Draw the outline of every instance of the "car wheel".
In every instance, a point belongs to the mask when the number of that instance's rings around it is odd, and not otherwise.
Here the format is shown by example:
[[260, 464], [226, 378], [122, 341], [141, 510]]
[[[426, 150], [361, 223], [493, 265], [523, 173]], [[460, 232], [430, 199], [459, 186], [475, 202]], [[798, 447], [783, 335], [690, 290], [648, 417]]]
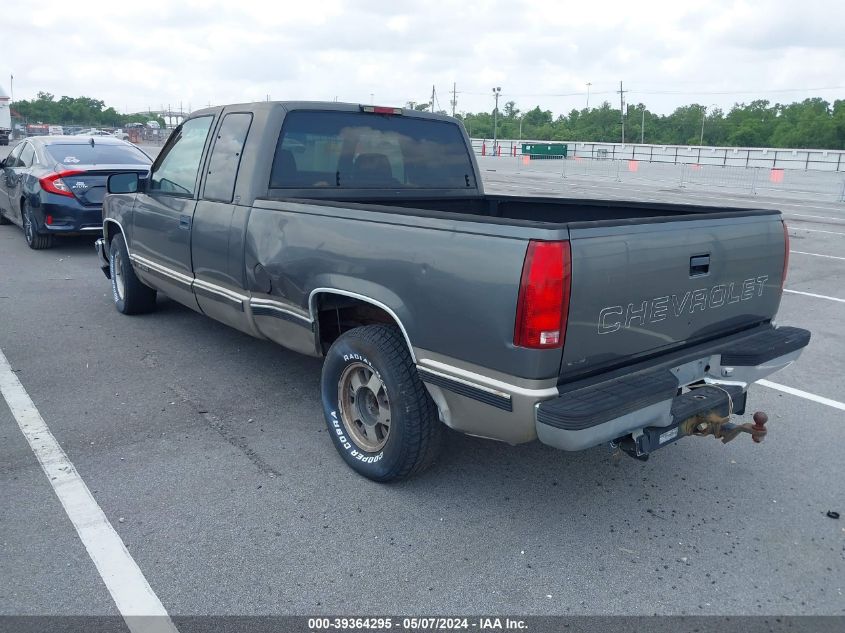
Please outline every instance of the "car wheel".
[[127, 247], [123, 235], [119, 233], [110, 241], [109, 252], [109, 257], [111, 280], [114, 302], [118, 311], [126, 315], [146, 313], [153, 311], [156, 306], [156, 291], [142, 283], [136, 275], [132, 267]]
[[22, 201], [22, 215], [24, 236], [28, 246], [32, 249], [37, 250], [46, 249], [52, 247], [53, 237], [51, 234], [44, 235], [39, 234], [36, 220], [34, 218], [31, 207], [27, 201]]
[[431, 465], [439, 452], [443, 431], [436, 406], [420, 380], [404, 338], [397, 327], [379, 324], [359, 327], [342, 334], [333, 344], [326, 355], [321, 377], [321, 392], [325, 418], [333, 443], [343, 459], [353, 470], [374, 481], [385, 482], [399, 480], [422, 471]]
[[11, 224], [11, 221], [3, 215], [2, 210], [0, 210], [0, 225], [7, 225]]

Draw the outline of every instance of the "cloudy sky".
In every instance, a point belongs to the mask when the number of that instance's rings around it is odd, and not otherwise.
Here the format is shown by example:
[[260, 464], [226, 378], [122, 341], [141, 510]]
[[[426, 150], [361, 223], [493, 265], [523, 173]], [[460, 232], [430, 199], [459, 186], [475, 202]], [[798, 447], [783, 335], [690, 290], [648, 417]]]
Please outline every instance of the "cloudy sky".
[[3, 19], [0, 30], [0, 86], [9, 92], [10, 74], [14, 74], [14, 98], [31, 98], [38, 92], [99, 98], [123, 112], [170, 106], [196, 109], [211, 104], [271, 99], [343, 100], [391, 105], [428, 101], [434, 83], [440, 108], [449, 110], [453, 82], [457, 84], [457, 111], [492, 110], [491, 87], [501, 85], [503, 100], [514, 100], [522, 110], [539, 104], [557, 114], [585, 106], [588, 81], [591, 106], [606, 100], [619, 104], [618, 83], [623, 79], [627, 100], [664, 113], [686, 103], [723, 106], [759, 98], [788, 102], [809, 97], [845, 98], [845, 2], [833, 0], [681, 1], [543, 0], [478, 1], [472, 0], [320, 0], [234, 1], [108, 2], [3, 0]]

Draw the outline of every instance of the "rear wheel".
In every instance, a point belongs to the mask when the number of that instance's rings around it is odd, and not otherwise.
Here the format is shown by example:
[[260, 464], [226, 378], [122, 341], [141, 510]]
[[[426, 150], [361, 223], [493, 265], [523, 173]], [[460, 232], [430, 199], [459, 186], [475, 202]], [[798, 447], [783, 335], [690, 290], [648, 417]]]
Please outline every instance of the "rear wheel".
[[51, 234], [42, 235], [37, 232], [38, 228], [37, 223], [33, 215], [31, 207], [27, 201], [23, 201], [21, 206], [23, 223], [24, 236], [28, 246], [32, 249], [37, 250], [46, 249], [52, 247], [53, 237]]
[[127, 247], [123, 235], [119, 233], [110, 241], [109, 252], [109, 257], [113, 295], [115, 305], [118, 311], [126, 315], [146, 313], [153, 311], [156, 305], [156, 291], [142, 283], [136, 275], [131, 265]]
[[321, 378], [322, 404], [331, 439], [343, 459], [353, 470], [374, 481], [387, 482], [402, 479], [422, 471], [432, 464], [440, 447], [443, 431], [436, 407], [419, 377], [404, 338], [397, 327], [379, 324], [359, 327], [344, 333], [333, 344], [326, 355]]

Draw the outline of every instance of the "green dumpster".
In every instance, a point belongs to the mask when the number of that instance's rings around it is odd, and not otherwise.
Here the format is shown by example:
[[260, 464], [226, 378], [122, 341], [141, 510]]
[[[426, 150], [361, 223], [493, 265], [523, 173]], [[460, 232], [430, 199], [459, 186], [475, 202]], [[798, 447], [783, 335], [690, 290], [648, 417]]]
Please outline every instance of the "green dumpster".
[[531, 160], [538, 159], [561, 159], [567, 157], [567, 144], [563, 143], [522, 143], [522, 152], [523, 156], [530, 156]]

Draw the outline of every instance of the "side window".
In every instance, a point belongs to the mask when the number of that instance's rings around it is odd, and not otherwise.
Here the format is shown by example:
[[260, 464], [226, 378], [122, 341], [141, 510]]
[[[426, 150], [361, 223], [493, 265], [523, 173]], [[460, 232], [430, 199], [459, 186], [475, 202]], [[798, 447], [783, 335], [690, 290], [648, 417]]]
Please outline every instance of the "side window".
[[243, 148], [252, 120], [252, 113], [232, 113], [225, 116], [221, 125], [211, 154], [203, 197], [208, 200], [224, 202], [231, 202], [233, 197], [235, 183]]
[[153, 167], [150, 180], [150, 190], [164, 193], [182, 196], [193, 196], [203, 150], [213, 117], [208, 115], [186, 121], [178, 130]]
[[22, 166], [19, 163], [19, 158], [25, 143], [19, 143], [12, 151], [9, 156], [6, 162], [6, 167], [11, 168]]
[[25, 147], [22, 151], [18, 160], [18, 166], [27, 167], [31, 166], [33, 163], [35, 155], [35, 151], [33, 147], [30, 143], [25, 143]]

